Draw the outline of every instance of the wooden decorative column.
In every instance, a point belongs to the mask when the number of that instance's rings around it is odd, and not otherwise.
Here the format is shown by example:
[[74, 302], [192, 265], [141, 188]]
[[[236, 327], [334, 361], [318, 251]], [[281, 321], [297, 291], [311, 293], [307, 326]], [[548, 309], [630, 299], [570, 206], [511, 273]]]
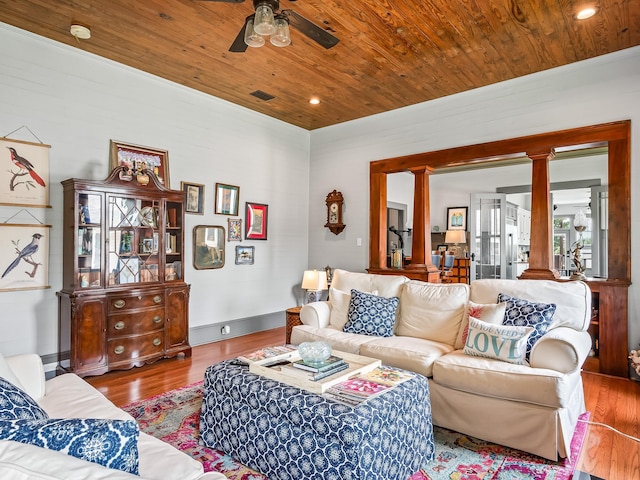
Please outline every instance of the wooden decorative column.
[[550, 195], [549, 162], [555, 155], [554, 150], [544, 152], [530, 153], [526, 154], [532, 161], [531, 227], [530, 244], [529, 267], [519, 278], [524, 279], [559, 279], [559, 273], [553, 269], [553, 259], [552, 240], [553, 236], [552, 219], [552, 208]]

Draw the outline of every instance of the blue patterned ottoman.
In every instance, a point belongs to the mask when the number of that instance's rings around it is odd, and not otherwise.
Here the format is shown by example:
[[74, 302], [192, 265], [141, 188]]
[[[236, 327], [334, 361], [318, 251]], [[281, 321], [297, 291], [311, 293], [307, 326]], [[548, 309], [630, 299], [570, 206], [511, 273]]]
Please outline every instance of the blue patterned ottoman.
[[418, 375], [394, 388], [355, 407], [347, 406], [297, 388], [250, 373], [247, 367], [229, 361], [209, 366], [204, 379], [204, 394], [200, 422], [200, 444], [223, 451], [244, 464], [262, 473], [272, 480], [405, 480], [434, 458], [434, 444], [428, 383], [425, 377]]

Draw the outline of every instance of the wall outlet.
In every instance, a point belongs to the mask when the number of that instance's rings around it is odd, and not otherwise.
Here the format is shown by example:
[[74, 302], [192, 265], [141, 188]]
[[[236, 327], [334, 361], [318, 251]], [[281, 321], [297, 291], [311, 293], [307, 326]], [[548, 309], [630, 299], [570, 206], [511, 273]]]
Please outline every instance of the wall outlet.
[[221, 329], [221, 334], [224, 335], [228, 335], [230, 332], [230, 326], [228, 325], [224, 325]]

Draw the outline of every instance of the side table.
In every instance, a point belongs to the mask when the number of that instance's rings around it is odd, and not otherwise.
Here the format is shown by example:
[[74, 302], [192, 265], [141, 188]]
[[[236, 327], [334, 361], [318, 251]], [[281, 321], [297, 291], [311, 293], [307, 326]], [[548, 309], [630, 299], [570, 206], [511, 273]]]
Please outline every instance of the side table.
[[290, 343], [292, 328], [298, 325], [302, 325], [302, 322], [300, 320], [300, 316], [301, 306], [296, 306], [298, 307], [293, 307], [286, 310], [286, 339], [285, 343], [288, 344]]

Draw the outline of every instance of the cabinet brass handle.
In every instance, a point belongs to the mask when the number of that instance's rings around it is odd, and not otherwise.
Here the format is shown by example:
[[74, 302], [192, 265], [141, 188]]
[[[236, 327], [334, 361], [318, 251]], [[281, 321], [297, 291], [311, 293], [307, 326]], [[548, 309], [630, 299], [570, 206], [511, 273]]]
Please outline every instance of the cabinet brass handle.
[[161, 339], [159, 338], [155, 338], [153, 341], [153, 345], [155, 346], [159, 346], [161, 343]]
[[114, 326], [115, 330], [121, 330], [125, 328], [125, 322], [123, 321], [118, 321]]
[[156, 316], [153, 318], [153, 322], [156, 323], [156, 324], [161, 322], [162, 321], [162, 317], [158, 316]]
[[117, 300], [113, 304], [115, 308], [119, 309], [123, 308], [126, 304], [125, 300], [121, 299]]
[[158, 304], [161, 303], [162, 299], [163, 298], [159, 295], [155, 295], [153, 299], [154, 303]]
[[114, 348], [114, 353], [119, 355], [125, 352], [125, 347], [121, 345], [119, 345]]

